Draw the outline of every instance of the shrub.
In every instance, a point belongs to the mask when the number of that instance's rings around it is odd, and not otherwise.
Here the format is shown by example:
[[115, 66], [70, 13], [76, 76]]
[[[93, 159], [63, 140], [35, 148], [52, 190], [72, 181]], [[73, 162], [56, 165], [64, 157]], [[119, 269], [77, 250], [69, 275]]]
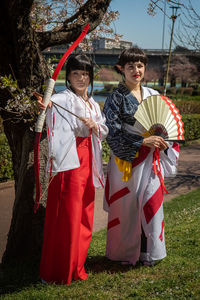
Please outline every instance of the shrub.
[[110, 84], [104, 84], [104, 90], [107, 92], [111, 93], [113, 90], [115, 86], [116, 85]]
[[110, 148], [106, 141], [103, 141], [102, 144], [103, 149], [102, 158], [104, 162], [108, 162], [110, 155]]
[[177, 92], [178, 93], [180, 93], [182, 95], [187, 95], [192, 96], [193, 90], [193, 88], [191, 87], [182, 87], [178, 89]]
[[198, 90], [194, 89], [192, 95], [193, 96], [200, 96], [200, 90]]
[[0, 136], [0, 182], [6, 181], [12, 179], [13, 179], [13, 169], [12, 160], [12, 156], [9, 145], [8, 144], [7, 139], [4, 133], [1, 133]]
[[103, 111], [104, 106], [105, 102], [103, 101], [99, 101], [98, 103], [100, 107], [101, 111]]
[[1, 117], [0, 118], [0, 133], [1, 135], [4, 131], [3, 126], [3, 121]]
[[194, 101], [178, 100], [172, 100], [173, 102], [179, 110], [180, 112], [180, 114], [200, 114], [200, 102]]
[[188, 114], [190, 115], [185, 114], [184, 116], [183, 114], [183, 119], [185, 134], [185, 140], [188, 141], [195, 140], [200, 138], [200, 114]]
[[177, 88], [175, 87], [171, 87], [167, 89], [167, 94], [169, 94], [172, 95], [170, 94], [175, 95], [177, 92]]

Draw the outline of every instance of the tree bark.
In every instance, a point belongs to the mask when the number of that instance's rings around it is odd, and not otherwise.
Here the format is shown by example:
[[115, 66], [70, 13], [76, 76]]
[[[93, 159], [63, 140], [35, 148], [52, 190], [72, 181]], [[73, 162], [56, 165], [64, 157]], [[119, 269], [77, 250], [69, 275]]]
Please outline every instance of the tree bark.
[[[16, 79], [20, 88], [29, 87], [33, 90], [41, 91], [42, 85], [49, 76], [47, 66], [42, 51], [46, 46], [72, 42], [77, 38], [86, 24], [89, 23], [91, 30], [95, 28], [101, 21], [108, 7], [111, 0], [88, 0], [82, 9], [81, 8], [74, 18], [74, 22], [69, 24], [67, 19], [60, 32], [37, 33], [32, 29], [29, 18], [30, 11], [33, 0], [1, 0], [0, 5], [0, 75], [3, 76], [11, 74], [14, 80]], [[27, 258], [39, 257], [41, 250], [46, 197], [43, 197], [41, 204], [36, 214], [33, 213], [35, 190], [33, 157], [34, 139], [34, 133], [31, 129], [30, 124], [14, 120], [13, 115], [4, 110], [10, 95], [7, 91], [0, 89], [1, 111], [1, 116], [3, 120], [4, 130], [8, 140], [12, 154], [14, 172], [15, 188], [15, 198], [12, 219], [6, 249], [1, 263], [6, 264], [10, 262], [18, 262]], [[45, 174], [45, 169], [47, 158], [47, 147], [46, 134], [43, 132], [40, 148], [40, 173], [42, 192], [44, 191], [47, 184]]]
[[[30, 128], [5, 122], [4, 128], [13, 156], [13, 162], [15, 178], [15, 199], [13, 208], [13, 212], [6, 250], [2, 259], [2, 263], [13, 262], [18, 262], [26, 258], [38, 257], [40, 255], [43, 227], [45, 198], [43, 197], [40, 207], [36, 215], [33, 212], [34, 194], [35, 190], [34, 183], [34, 167], [33, 163], [34, 133]], [[44, 188], [47, 184], [44, 173], [47, 158], [46, 151], [47, 147], [46, 138], [45, 139], [46, 134], [44, 132], [40, 148], [40, 162], [41, 184]]]

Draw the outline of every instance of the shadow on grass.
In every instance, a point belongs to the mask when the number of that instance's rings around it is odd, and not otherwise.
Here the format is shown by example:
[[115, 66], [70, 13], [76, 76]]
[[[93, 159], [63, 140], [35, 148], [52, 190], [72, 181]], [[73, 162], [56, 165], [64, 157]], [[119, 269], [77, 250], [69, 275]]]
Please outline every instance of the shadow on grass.
[[122, 265], [120, 261], [112, 261], [107, 258], [104, 256], [100, 256], [96, 255], [98, 256], [92, 256], [87, 258], [85, 266], [87, 272], [98, 273], [107, 272], [113, 274], [111, 273], [116, 273], [120, 272], [121, 273], [125, 273], [134, 268], [139, 268], [143, 266], [139, 263], [136, 266], [123, 264]]
[[[20, 292], [22, 289], [30, 287], [40, 283], [39, 270], [39, 260], [35, 261], [26, 261], [22, 263], [8, 265], [4, 266], [0, 265], [0, 295], [9, 294], [16, 292]], [[85, 266], [87, 272], [96, 273], [101, 273], [105, 272], [113, 274], [114, 273], [125, 273], [132, 269], [141, 267], [141, 265], [133, 266], [127, 265], [123, 265], [119, 262], [115, 262], [110, 260], [104, 256], [89, 256], [86, 261]]]
[[24, 261], [23, 263], [4, 265], [0, 264], [0, 295], [16, 292], [19, 292], [21, 289], [29, 287], [34, 285], [39, 282], [40, 282], [39, 273], [39, 260], [34, 260], [30, 261]]

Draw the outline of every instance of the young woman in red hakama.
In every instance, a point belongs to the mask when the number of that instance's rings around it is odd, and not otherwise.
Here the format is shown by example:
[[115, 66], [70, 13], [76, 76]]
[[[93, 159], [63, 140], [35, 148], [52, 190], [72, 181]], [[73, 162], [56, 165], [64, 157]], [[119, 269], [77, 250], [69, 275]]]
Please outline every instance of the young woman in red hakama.
[[[85, 280], [88, 276], [85, 270], [84, 265], [91, 239], [93, 222], [94, 206], [95, 187], [103, 187], [104, 183], [104, 178], [102, 166], [102, 150], [101, 141], [106, 137], [108, 130], [105, 124], [105, 119], [102, 114], [98, 105], [87, 91], [89, 84], [93, 85], [93, 67], [91, 62], [87, 56], [78, 54], [70, 57], [66, 66], [66, 75], [67, 89], [60, 93], [53, 95], [51, 101], [52, 106], [47, 110], [47, 127], [49, 146], [49, 159], [47, 165], [47, 172], [50, 173], [50, 182], [48, 192], [44, 230], [44, 237], [40, 269], [40, 276], [42, 280], [49, 283], [66, 284], [70, 284], [72, 279], [76, 280], [80, 279]], [[40, 107], [42, 107], [42, 99], [39, 97]]]

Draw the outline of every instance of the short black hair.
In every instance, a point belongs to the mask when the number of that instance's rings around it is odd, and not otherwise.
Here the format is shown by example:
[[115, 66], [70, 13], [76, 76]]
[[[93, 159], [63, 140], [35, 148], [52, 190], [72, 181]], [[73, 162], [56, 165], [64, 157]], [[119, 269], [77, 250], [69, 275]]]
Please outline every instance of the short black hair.
[[76, 70], [84, 70], [88, 72], [89, 72], [89, 76], [90, 80], [91, 90], [89, 94], [89, 96], [91, 96], [93, 91], [93, 80], [94, 76], [93, 67], [93, 63], [92, 61], [87, 55], [83, 54], [74, 54], [70, 56], [66, 64], [66, 86], [68, 86], [68, 77], [71, 71]]
[[143, 50], [137, 47], [131, 47], [131, 48], [123, 50], [119, 57], [117, 64], [115, 65], [115, 69], [118, 73], [122, 73], [117, 66], [117, 65], [121, 65], [119, 66], [124, 67], [126, 63], [133, 62], [133, 63], [136, 62], [140, 61], [140, 62], [144, 63], [145, 67], [147, 65], [148, 59], [146, 55]]

